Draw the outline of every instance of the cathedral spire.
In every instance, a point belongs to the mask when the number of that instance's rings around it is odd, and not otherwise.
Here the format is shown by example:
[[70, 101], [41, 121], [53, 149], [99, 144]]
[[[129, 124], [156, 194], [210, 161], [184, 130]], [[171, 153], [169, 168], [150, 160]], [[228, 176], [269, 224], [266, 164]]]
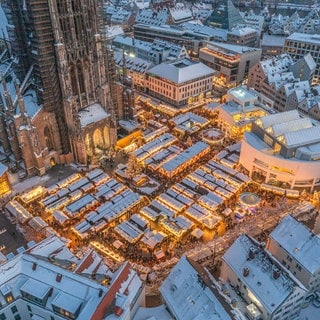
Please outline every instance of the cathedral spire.
[[1, 82], [3, 89], [5, 100], [6, 106], [4, 107], [10, 111], [14, 110], [13, 109], [13, 104], [11, 96], [8, 90], [4, 75], [1, 72], [0, 76], [1, 78]]
[[24, 102], [21, 92], [20, 88], [16, 79], [15, 78], [14, 83], [16, 92], [18, 100], [18, 103], [21, 115], [23, 119], [23, 121], [26, 125], [27, 121], [26, 116], [27, 116]]

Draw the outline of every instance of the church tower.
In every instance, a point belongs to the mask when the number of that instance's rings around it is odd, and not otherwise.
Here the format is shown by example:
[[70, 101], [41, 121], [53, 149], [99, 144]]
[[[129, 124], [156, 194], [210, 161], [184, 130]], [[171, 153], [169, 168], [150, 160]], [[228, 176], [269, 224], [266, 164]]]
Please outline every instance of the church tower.
[[63, 110], [69, 134], [71, 149], [77, 162], [85, 163], [97, 160], [101, 149], [112, 147], [116, 140], [116, 129], [113, 125], [113, 108], [108, 77], [108, 70], [105, 64], [104, 44], [101, 37], [97, 11], [98, 5], [96, 0], [49, 0], [50, 13], [54, 38], [57, 66], [60, 83]]
[[[12, 22], [15, 27], [11, 31], [16, 53], [28, 52], [26, 65], [31, 67], [27, 70], [22, 68], [24, 73], [20, 80], [23, 92], [23, 78], [31, 79], [30, 83], [37, 93], [38, 104], [42, 107], [44, 116], [49, 117], [54, 125], [47, 128], [38, 130], [39, 138], [51, 150], [60, 155], [58, 160], [55, 156], [55, 162], [66, 163], [72, 158], [77, 162], [85, 164], [98, 161], [104, 151], [114, 146], [116, 142], [116, 131], [114, 103], [110, 90], [110, 73], [108, 66], [105, 46], [100, 34], [100, 24], [97, 0], [3, 0], [6, 8], [6, 15], [13, 17]], [[19, 30], [24, 29], [23, 35]], [[24, 159], [26, 153], [22, 152]], [[39, 121], [38, 125], [43, 126]]]

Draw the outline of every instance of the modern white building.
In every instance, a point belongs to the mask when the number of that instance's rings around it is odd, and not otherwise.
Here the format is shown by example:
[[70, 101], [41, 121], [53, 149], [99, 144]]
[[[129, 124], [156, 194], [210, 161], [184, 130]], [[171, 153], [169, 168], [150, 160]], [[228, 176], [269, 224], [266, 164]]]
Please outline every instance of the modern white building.
[[244, 86], [229, 89], [226, 95], [226, 102], [218, 106], [217, 106], [216, 110], [218, 114], [217, 119], [217, 124], [220, 129], [225, 133], [227, 137], [238, 140], [243, 137], [244, 132], [251, 130], [251, 126], [253, 121], [267, 114], [267, 112], [258, 105], [258, 97], [253, 90], [249, 90]]
[[285, 268], [289, 270], [309, 291], [313, 292], [320, 289], [320, 237], [311, 231], [302, 223], [298, 221], [288, 214], [275, 229], [271, 233], [268, 238], [267, 247], [271, 254], [279, 260]]
[[278, 185], [288, 189], [305, 190], [311, 192], [320, 189], [320, 126], [313, 123], [310, 118], [302, 118], [296, 109], [291, 111], [268, 115], [256, 120], [252, 124], [251, 132], [245, 133], [242, 143], [239, 163], [249, 172], [249, 176], [256, 180], [261, 182], [272, 183], [276, 182]]
[[291, 320], [298, 319], [299, 312], [305, 296], [307, 292], [306, 288], [281, 266], [282, 265], [267, 252], [261, 244], [248, 236], [243, 234], [231, 246], [222, 257], [222, 264], [220, 277], [224, 280], [224, 282], [230, 284], [247, 304], [246, 309], [246, 313], [250, 319], [277, 320]]
[[115, 273], [111, 272], [102, 259], [92, 248], [81, 259], [77, 258], [66, 246], [65, 242], [56, 237], [50, 237], [22, 252], [0, 265], [0, 319], [23, 320], [56, 320], [71, 319], [84, 320], [93, 319], [97, 320], [106, 319], [131, 319], [142, 301], [144, 293], [142, 281], [128, 263], [124, 263]]
[[219, 295], [217, 289], [215, 289], [211, 281], [207, 272], [196, 263], [185, 256], [183, 256], [160, 287], [160, 291], [167, 307], [176, 320], [230, 320], [234, 318], [231, 312], [231, 307], [226, 304], [219, 301]]

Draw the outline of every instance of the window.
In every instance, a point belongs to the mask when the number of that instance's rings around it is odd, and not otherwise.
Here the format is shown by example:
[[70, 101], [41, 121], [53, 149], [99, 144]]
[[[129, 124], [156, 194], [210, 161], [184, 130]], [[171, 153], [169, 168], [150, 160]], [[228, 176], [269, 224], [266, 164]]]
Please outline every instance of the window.
[[18, 314], [14, 316], [14, 320], [21, 320], [21, 318], [19, 314]]
[[0, 320], [6, 320], [6, 318], [5, 314], [1, 313], [3, 314], [0, 314]]
[[32, 311], [31, 307], [29, 306], [31, 305], [27, 305], [27, 307], [28, 311]]
[[13, 314], [17, 312], [18, 311], [16, 306], [12, 306], [14, 307], [11, 307], [11, 310]]

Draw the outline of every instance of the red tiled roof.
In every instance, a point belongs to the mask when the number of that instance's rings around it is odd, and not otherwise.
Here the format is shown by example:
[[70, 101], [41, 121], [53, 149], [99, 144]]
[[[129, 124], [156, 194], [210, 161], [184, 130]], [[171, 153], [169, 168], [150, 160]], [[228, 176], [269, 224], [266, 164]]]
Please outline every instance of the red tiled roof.
[[79, 265], [75, 271], [75, 273], [81, 273], [86, 269], [94, 262], [94, 258], [93, 256], [94, 250], [91, 250], [91, 251], [87, 256]]
[[123, 282], [126, 281], [131, 271], [131, 267], [129, 263], [130, 262], [126, 262], [124, 266], [118, 276], [112, 284], [104, 297], [98, 306], [91, 318], [91, 320], [100, 320], [104, 317], [111, 305], [113, 301]]
[[123, 309], [121, 307], [117, 306], [116, 305], [113, 309], [113, 313], [117, 316], [119, 317], [123, 312]]

